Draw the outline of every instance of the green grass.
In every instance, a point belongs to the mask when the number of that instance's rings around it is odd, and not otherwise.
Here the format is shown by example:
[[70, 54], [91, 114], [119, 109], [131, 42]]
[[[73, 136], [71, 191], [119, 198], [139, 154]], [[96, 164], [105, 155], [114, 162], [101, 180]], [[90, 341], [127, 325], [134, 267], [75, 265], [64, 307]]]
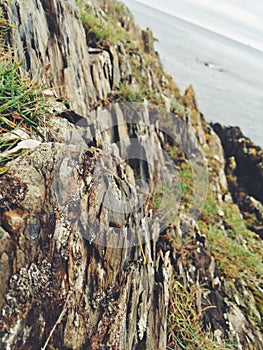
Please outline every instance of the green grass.
[[216, 199], [214, 194], [210, 191], [208, 191], [208, 192], [204, 206], [201, 216], [202, 217], [204, 221], [209, 223], [214, 222], [216, 215], [218, 215], [218, 210], [219, 210], [218, 206], [218, 202]]
[[181, 164], [180, 169], [180, 177], [181, 183], [182, 195], [181, 202], [186, 206], [190, 205], [191, 201], [193, 197], [194, 177], [194, 176], [191, 165], [189, 162], [185, 162]]
[[5, 155], [5, 152], [12, 150], [20, 140], [20, 136], [15, 132], [19, 129], [28, 134], [38, 133], [38, 127], [45, 125], [45, 118], [47, 107], [43, 93], [43, 86], [35, 83], [30, 79], [26, 77], [25, 73], [21, 67], [22, 61], [18, 61], [14, 59], [14, 53], [7, 50], [4, 44], [10, 26], [9, 22], [4, 19], [0, 11], [0, 40], [1, 44], [0, 53], [0, 167], [0, 174], [4, 173], [6, 168], [2, 164], [8, 161], [22, 153], [11, 155]]
[[[164, 99], [159, 89], [150, 89], [148, 85], [148, 79], [149, 75], [146, 68], [154, 73], [158, 82], [163, 85], [163, 91], [171, 94], [172, 110], [179, 114], [184, 113], [184, 108], [179, 101], [180, 93], [179, 89], [173, 81], [171, 77], [164, 73], [161, 61], [158, 55], [144, 53], [142, 38], [136, 38], [132, 37], [131, 33], [123, 28], [123, 11], [124, 5], [120, 2], [111, 0], [102, 6], [103, 10], [103, 14], [98, 12], [83, 0], [76, 0], [76, 2], [81, 20], [85, 29], [88, 45], [92, 47], [104, 47], [110, 44], [115, 45], [121, 42], [125, 43], [125, 47], [132, 73], [133, 81], [132, 85], [122, 82], [114, 96], [114, 101], [139, 102], [146, 98], [150, 104], [164, 108], [165, 106]], [[122, 60], [121, 54], [118, 60]]]
[[108, 40], [113, 41], [115, 37], [115, 34], [113, 28], [111, 28], [107, 25], [104, 25], [102, 21], [93, 13], [92, 12], [84, 11], [86, 12], [82, 12], [81, 18], [84, 26], [86, 28], [88, 35], [92, 34], [92, 32], [95, 36], [94, 41], [95, 39], [98, 44], [101, 44], [104, 40]]
[[31, 80], [22, 76], [21, 62], [15, 62], [8, 54], [4, 54], [0, 61], [0, 152], [0, 163], [10, 160], [10, 157], [6, 157], [1, 154], [3, 152], [12, 149], [20, 139], [20, 136], [16, 136], [16, 130], [20, 129], [29, 135], [34, 134], [39, 134], [38, 130], [39, 126], [43, 126], [45, 123], [45, 117], [47, 114], [47, 108], [43, 94], [43, 89], [41, 85], [36, 84]]
[[215, 226], [209, 226], [208, 236], [209, 242], [212, 243], [213, 251], [215, 258], [218, 262], [219, 267], [230, 277], [237, 278], [242, 276], [240, 275], [244, 273], [248, 275], [255, 272], [258, 274], [263, 275], [262, 265], [261, 267], [259, 263], [260, 261], [260, 256], [249, 250], [236, 241], [231, 237]]
[[123, 16], [123, 10], [124, 6], [122, 2], [116, 1], [111, 0], [109, 1], [110, 13], [114, 13], [114, 14], [119, 16]]
[[219, 345], [213, 338], [211, 332], [202, 330], [201, 317], [206, 309], [197, 311], [196, 308], [196, 294], [200, 287], [194, 285], [189, 292], [179, 281], [178, 283], [173, 276], [170, 287], [170, 301], [168, 317], [168, 339], [167, 350], [173, 349], [190, 350], [223, 350], [232, 348], [225, 345]]
[[139, 90], [133, 89], [135, 88], [131, 85], [129, 85], [122, 83], [120, 83], [118, 93], [119, 94], [121, 99], [124, 99], [125, 102], [131, 102], [129, 103], [137, 102], [141, 102], [143, 101], [143, 97], [141, 92]]
[[171, 106], [171, 112], [176, 113], [174, 114], [184, 115], [185, 111], [185, 108], [181, 103], [174, 99], [173, 101], [172, 99]]
[[44, 100], [42, 92], [42, 87], [35, 83], [31, 80], [23, 78], [20, 66], [22, 62], [16, 62], [6, 54], [0, 61], [0, 118], [0, 123], [1, 131], [10, 131], [19, 126], [29, 130], [37, 130], [38, 125], [41, 124], [42, 120]]
[[172, 159], [176, 160], [178, 156], [179, 148], [177, 146], [173, 146], [169, 148], [168, 151], [169, 155], [173, 158]]
[[11, 26], [9, 23], [3, 16], [2, 10], [0, 8], [0, 42], [1, 46], [4, 46], [6, 35], [7, 35], [9, 30]]
[[102, 45], [106, 40], [113, 45], [117, 44], [118, 42], [126, 40], [129, 35], [118, 23], [118, 17], [121, 13], [122, 4], [112, 1], [110, 2], [109, 13], [105, 12], [106, 16], [105, 19], [98, 15], [87, 3], [87, 1], [80, 0], [76, 0], [76, 2], [81, 20], [86, 31], [87, 39], [90, 45], [98, 46]]
[[[13, 58], [13, 54], [2, 46], [0, 50], [0, 167], [1, 165], [0, 174], [4, 172], [3, 163], [8, 161], [21, 154], [21, 152], [12, 155], [5, 153], [13, 149], [21, 139], [17, 132], [18, 128], [29, 135], [35, 134], [39, 134], [38, 128], [45, 125], [45, 119], [47, 115], [47, 104], [43, 92], [43, 86], [36, 83], [27, 77], [21, 66], [23, 61], [17, 61]], [[6, 34], [8, 25], [0, 16], [0, 38], [3, 39]]]
[[[207, 236], [210, 251], [214, 256], [221, 271], [230, 277], [235, 278], [241, 278], [245, 275], [248, 276], [263, 277], [263, 266], [261, 262], [261, 246], [256, 234], [247, 229], [243, 219], [241, 217], [238, 209], [235, 204], [226, 203], [222, 203], [222, 209], [224, 213], [223, 219], [227, 229], [223, 231], [222, 227], [218, 227], [217, 222], [218, 204], [212, 194], [209, 193], [202, 215], [198, 223], [200, 230]], [[245, 241], [247, 245], [243, 245]]]

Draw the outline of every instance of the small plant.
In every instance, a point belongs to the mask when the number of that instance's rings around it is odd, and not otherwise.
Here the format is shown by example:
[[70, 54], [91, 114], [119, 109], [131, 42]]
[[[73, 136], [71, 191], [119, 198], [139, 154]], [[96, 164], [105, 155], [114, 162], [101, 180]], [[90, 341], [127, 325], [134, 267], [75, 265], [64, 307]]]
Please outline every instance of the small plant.
[[0, 61], [0, 115], [1, 113], [0, 122], [0, 128], [1, 132], [8, 132], [14, 129], [18, 126], [30, 132], [32, 130], [37, 131], [37, 127], [43, 123], [43, 110], [45, 104], [43, 94], [43, 88], [29, 79], [23, 77], [22, 69], [20, 69], [22, 61], [16, 63], [7, 53]]
[[[207, 308], [197, 312], [196, 307], [196, 295], [198, 286], [193, 286], [189, 292], [179, 281], [178, 283], [173, 276], [170, 287], [170, 301], [168, 317], [168, 339], [167, 350], [173, 349], [194, 350], [223, 350], [228, 348], [223, 345], [219, 345], [213, 338], [212, 334], [208, 331], [203, 330], [201, 324], [201, 317]], [[214, 307], [212, 306], [208, 308]]]
[[185, 162], [181, 164], [180, 169], [180, 177], [182, 193], [182, 198], [181, 200], [184, 205], [188, 204], [191, 202], [193, 195], [194, 177], [190, 162]]
[[107, 25], [103, 25], [102, 21], [92, 12], [86, 11], [82, 13], [81, 18], [84, 26], [87, 31], [87, 35], [90, 36], [94, 36], [93, 40], [96, 41], [97, 44], [101, 44], [104, 40], [113, 39], [115, 34], [114, 33], [112, 29]]
[[98, 15], [92, 7], [82, 0], [77, 0], [76, 3], [79, 10], [79, 14], [84, 27], [86, 31], [87, 40], [89, 45], [96, 47], [102, 45], [105, 40], [112, 44], [116, 44], [120, 41], [124, 40], [128, 35], [126, 31], [122, 27], [116, 23], [119, 20], [115, 17], [119, 14], [118, 10], [121, 4], [113, 2], [110, 3], [110, 13], [105, 13], [107, 18], [103, 18], [102, 15]]
[[43, 92], [43, 87], [25, 76], [21, 67], [22, 61], [17, 62], [13, 59], [11, 54], [2, 50], [1, 52], [2, 56], [0, 60], [0, 164], [9, 160], [21, 154], [21, 152], [12, 156], [5, 156], [3, 152], [14, 148], [20, 140], [20, 134], [19, 130], [29, 135], [35, 134], [39, 134], [38, 128], [45, 125], [45, 118], [47, 114], [47, 104]]
[[157, 77], [158, 78], [162, 78], [164, 74], [164, 68], [159, 56], [156, 54], [150, 53], [152, 54], [144, 53], [144, 55], [145, 65], [151, 68], [154, 72]]
[[122, 16], [123, 14], [123, 12], [124, 4], [118, 1], [116, 1], [110, 0], [109, 3], [110, 9], [110, 13], [116, 13], [114, 14]]
[[216, 200], [215, 196], [210, 190], [207, 196], [205, 204], [203, 210], [202, 215], [204, 218], [205, 216], [208, 221], [209, 222], [213, 221], [218, 213], [218, 204]]
[[3, 166], [5, 162], [9, 161], [25, 152], [24, 148], [13, 152], [12, 151], [24, 135], [40, 135], [39, 127], [46, 125], [46, 119], [48, 108], [48, 104], [43, 93], [43, 85], [36, 83], [28, 77], [22, 68], [22, 60], [16, 61], [14, 53], [6, 48], [4, 44], [8, 31], [11, 26], [8, 21], [4, 19], [0, 11], [0, 41], [1, 45], [0, 52], [0, 175], [6, 172], [7, 168]]
[[168, 151], [169, 155], [173, 158], [172, 159], [176, 160], [177, 158], [178, 153], [179, 149], [177, 146], [175, 146], [171, 147]]
[[176, 113], [174, 114], [184, 115], [185, 111], [185, 107], [180, 103], [177, 100], [173, 99], [171, 103], [171, 112]]
[[121, 99], [124, 99], [125, 102], [142, 102], [143, 100], [143, 98], [141, 92], [135, 89], [133, 86], [122, 83], [120, 83], [119, 88], [118, 94], [119, 94]]
[[4, 17], [1, 8], [0, 10], [0, 42], [1, 46], [3, 46], [6, 36], [10, 28], [11, 27], [9, 23]]
[[[209, 224], [201, 220], [198, 223], [199, 228], [207, 237], [209, 244], [209, 248], [222, 272], [233, 278], [241, 278], [245, 275], [249, 277], [252, 276], [256, 276], [263, 277], [263, 266], [261, 262], [261, 257], [260, 246], [255, 244], [257, 242], [253, 242], [255, 235], [244, 227], [242, 231], [236, 231], [236, 227], [234, 223], [231, 228], [225, 231], [221, 228], [217, 227], [216, 222]], [[244, 246], [244, 240], [249, 239], [250, 243], [250, 249]], [[230, 216], [227, 221], [233, 223]]]
[[229, 236], [224, 234], [222, 230], [219, 229], [215, 226], [211, 226], [209, 230], [209, 241], [213, 243], [213, 248], [215, 257], [218, 262], [221, 269], [231, 277], [235, 278], [239, 278], [244, 273], [249, 275], [252, 273], [256, 274], [263, 275], [263, 268], [261, 263], [260, 265], [260, 255], [256, 254], [243, 246], [242, 244], [234, 240]]

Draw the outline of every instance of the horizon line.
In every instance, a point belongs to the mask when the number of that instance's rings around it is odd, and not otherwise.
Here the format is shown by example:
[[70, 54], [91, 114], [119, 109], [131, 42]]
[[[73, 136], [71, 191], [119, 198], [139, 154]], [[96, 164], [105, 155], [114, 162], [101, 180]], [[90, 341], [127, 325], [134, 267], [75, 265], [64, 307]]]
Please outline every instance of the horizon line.
[[210, 32], [223, 37], [227, 39], [232, 41], [237, 42], [237, 43], [250, 48], [257, 51], [261, 54], [263, 54], [263, 47], [261, 48], [252, 44], [239, 40], [235, 38], [230, 35], [229, 36], [220, 32], [205, 26], [181, 16], [171, 13], [168, 12], [163, 9], [157, 7], [153, 5], [150, 5], [145, 3], [140, 0], [131, 0], [141, 5], [163, 13], [169, 16], [174, 17], [185, 22], [189, 24], [194, 25], [204, 30], [210, 31]]

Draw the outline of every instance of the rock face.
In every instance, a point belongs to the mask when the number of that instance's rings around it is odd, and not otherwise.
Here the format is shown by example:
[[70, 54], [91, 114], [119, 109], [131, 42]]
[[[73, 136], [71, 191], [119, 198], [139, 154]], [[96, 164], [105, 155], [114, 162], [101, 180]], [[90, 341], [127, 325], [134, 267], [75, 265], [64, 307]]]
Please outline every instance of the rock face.
[[[115, 239], [125, 239], [125, 237], [114, 237], [114, 227], [101, 228], [102, 234], [107, 235], [105, 245], [92, 244], [91, 228], [88, 228], [89, 241], [84, 239], [83, 226], [91, 222], [86, 216], [94, 214], [102, 226], [107, 224], [106, 214], [100, 211], [100, 192], [103, 185], [93, 171], [93, 164], [104, 166], [123, 187], [123, 182], [120, 177], [126, 175], [117, 171], [114, 161], [105, 154], [98, 154], [96, 149], [90, 150], [83, 161], [84, 173], [81, 177], [72, 164], [67, 169], [68, 176], [64, 188], [55, 189], [57, 154], [65, 152], [62, 145], [49, 143], [42, 146], [11, 165], [9, 176], [1, 178], [1, 187], [8, 192], [11, 184], [13, 193], [20, 193], [19, 198], [5, 196], [2, 218], [1, 239], [1, 246], [5, 253], [1, 257], [1, 265], [6, 274], [2, 276], [1, 291], [6, 299], [2, 308], [1, 345], [6, 349], [19, 348], [27, 349], [40, 347], [48, 338], [61, 313], [65, 314], [57, 326], [50, 343], [57, 347], [77, 349], [81, 348], [100, 349], [105, 348], [128, 349], [139, 343], [145, 348], [150, 348], [153, 343], [156, 348], [165, 348], [166, 338], [166, 326], [165, 317], [168, 306], [168, 287], [171, 268], [169, 261], [169, 254], [164, 254], [163, 258], [156, 253], [156, 242], [159, 236], [152, 237], [152, 245], [144, 248], [148, 263], [144, 265], [140, 250], [123, 242], [115, 244]], [[64, 199], [68, 195], [66, 185], [81, 195], [83, 203], [74, 203], [72, 198], [70, 204], [82, 206], [89, 202], [89, 213], [72, 211], [68, 214], [80, 214], [81, 218], [73, 225], [74, 218], [68, 219], [64, 206], [57, 206], [57, 195]], [[134, 192], [135, 184], [129, 181], [126, 189]], [[90, 186], [89, 191], [84, 193], [84, 186]], [[73, 187], [68, 184], [77, 181]], [[7, 210], [8, 206], [17, 209]], [[126, 218], [120, 216], [119, 221]], [[123, 245], [127, 249], [120, 249]]]
[[[0, 285], [1, 323], [0, 347], [4, 349], [157, 349], [166, 349], [168, 337], [170, 346], [178, 349], [189, 335], [176, 331], [167, 333], [169, 315], [173, 309], [170, 299], [170, 287], [171, 277], [190, 291], [194, 289], [193, 305], [205, 330], [211, 330], [216, 340], [213, 347], [225, 349], [224, 341], [231, 343], [233, 349], [262, 349], [262, 271], [250, 261], [254, 255], [259, 257], [262, 244], [250, 231], [243, 235], [244, 226], [230, 223], [229, 214], [230, 208], [242, 222], [240, 214], [229, 193], [225, 173], [225, 159], [220, 140], [199, 111], [192, 86], [188, 88], [184, 95], [180, 95], [172, 79], [164, 73], [157, 55], [153, 51], [153, 38], [150, 30], [142, 32], [134, 23], [132, 17], [126, 8], [111, 1], [87, 1], [92, 10], [93, 26], [99, 18], [106, 26], [113, 10], [117, 26], [128, 37], [112, 43], [109, 36], [98, 44], [94, 40], [101, 32], [84, 31], [74, 1], [48, 0], [0, 2], [4, 15], [13, 25], [7, 41], [19, 57], [24, 56], [24, 66], [36, 80], [44, 79], [57, 91], [51, 100], [56, 111], [56, 96], [67, 101], [70, 108], [52, 115], [44, 143], [6, 164], [7, 171], [0, 175]], [[237, 250], [237, 257], [230, 251], [224, 256], [226, 244]], [[244, 252], [245, 266], [240, 251]], [[133, 103], [136, 97], [141, 103]], [[238, 257], [240, 264], [233, 263]], [[155, 105], [148, 104], [144, 97]], [[130, 103], [118, 103], [125, 100]]]
[[254, 144], [251, 140], [244, 136], [238, 127], [224, 127], [217, 123], [212, 126], [215, 131], [221, 139], [226, 158], [235, 157], [236, 166], [235, 173], [238, 178], [239, 186], [244, 188], [245, 191], [263, 203], [263, 153], [262, 149]]
[[94, 106], [109, 94], [112, 88], [118, 84], [120, 80], [120, 74], [116, 50], [113, 46], [107, 50], [92, 50], [87, 47], [85, 39], [85, 33], [81, 21], [78, 17], [75, 2], [72, 0], [63, 2], [59, 1], [43, 1], [39, 0], [34, 2], [22, 1], [11, 2], [9, 6], [5, 6], [5, 2], [3, 0], [4, 11], [14, 27], [10, 36], [10, 44], [15, 50], [19, 58], [24, 57], [24, 66], [38, 82], [40, 79], [50, 80], [52, 85], [56, 87], [58, 94], [69, 99], [71, 108], [80, 114], [85, 115], [90, 107]]
[[[238, 127], [224, 127], [217, 123], [211, 126], [221, 139], [227, 161], [227, 168], [226, 170], [229, 175], [229, 181], [230, 189], [236, 202], [239, 206], [248, 222], [249, 227], [263, 238], [263, 212], [262, 208], [263, 200], [263, 153], [262, 149], [254, 144], [251, 140], [244, 136]], [[252, 220], [252, 215], [256, 216], [256, 220]]]

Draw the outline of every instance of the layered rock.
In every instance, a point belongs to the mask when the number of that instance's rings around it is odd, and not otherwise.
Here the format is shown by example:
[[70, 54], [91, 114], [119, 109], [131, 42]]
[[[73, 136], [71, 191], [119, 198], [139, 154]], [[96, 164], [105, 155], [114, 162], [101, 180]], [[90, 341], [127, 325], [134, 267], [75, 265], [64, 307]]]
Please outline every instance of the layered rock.
[[[2, 217], [1, 240], [4, 244], [1, 258], [2, 272], [1, 291], [3, 295], [1, 330], [2, 334], [1, 343], [5, 349], [22, 348], [34, 348], [43, 346], [47, 338], [55, 347], [78, 349], [83, 347], [91, 349], [116, 348], [132, 348], [137, 344], [150, 349], [153, 344], [157, 348], [165, 348], [166, 340], [166, 324], [165, 317], [168, 306], [168, 289], [171, 267], [167, 253], [162, 260], [156, 251], [156, 242], [158, 238], [158, 225], [155, 234], [151, 235], [152, 245], [145, 248], [147, 263], [143, 264], [140, 251], [133, 242], [129, 243], [123, 234], [115, 229], [128, 221], [124, 214], [108, 219], [104, 208], [101, 213], [101, 192], [107, 184], [103, 182], [103, 175], [99, 176], [93, 169], [92, 163], [98, 168], [103, 166], [110, 175], [104, 177], [107, 183], [113, 176], [119, 187], [126, 185], [127, 192], [136, 192], [134, 182], [120, 179], [126, 173], [116, 169], [115, 160], [95, 149], [87, 151], [83, 163], [79, 162], [78, 166], [83, 166], [83, 176], [78, 172], [73, 164], [67, 166], [67, 176], [56, 171], [59, 153], [64, 156], [62, 162], [66, 160], [64, 145], [48, 143], [43, 145], [10, 165], [9, 174], [1, 178], [1, 187], [8, 191], [12, 183], [12, 192], [20, 192], [19, 198], [5, 196], [1, 207]], [[99, 223], [91, 227], [93, 222], [89, 215], [97, 219]], [[63, 206], [62, 200], [68, 199], [67, 203], [71, 208]], [[87, 214], [80, 208], [89, 205]], [[118, 187], [111, 192], [118, 196]], [[146, 220], [136, 215], [135, 220]], [[149, 234], [146, 223], [145, 234]], [[74, 199], [76, 192], [81, 196]], [[65, 183], [57, 183], [58, 178]], [[85, 186], [90, 188], [85, 192]], [[55, 326], [54, 334], [51, 330]]]
[[261, 148], [257, 146], [248, 138], [244, 136], [238, 127], [225, 127], [218, 124], [211, 125], [221, 139], [227, 161], [226, 168], [230, 189], [233, 195], [235, 201], [239, 206], [247, 220], [248, 227], [259, 234], [263, 239], [263, 212], [262, 208], [263, 198], [263, 152]]
[[[213, 247], [213, 241], [223, 244], [215, 235], [219, 232], [231, 244], [230, 230], [236, 244], [243, 247], [248, 256], [259, 253], [263, 243], [250, 233], [246, 237], [229, 223], [227, 210], [232, 209], [240, 216], [238, 209], [233, 205], [226, 181], [224, 153], [219, 139], [199, 111], [192, 87], [181, 96], [171, 78], [163, 72], [157, 55], [153, 52], [152, 35], [149, 30], [142, 33], [134, 23], [128, 10], [122, 7], [123, 12], [116, 17], [116, 25], [129, 32], [128, 39], [123, 39], [114, 44], [107, 40], [96, 43], [83, 28], [73, 1], [41, 0], [31, 3], [20, 1], [1, 2], [6, 17], [14, 24], [8, 41], [19, 57], [25, 55], [24, 66], [37, 79], [47, 78], [47, 84], [56, 87], [56, 95], [68, 101], [70, 109], [54, 113], [44, 142], [36, 148], [6, 164], [8, 171], [1, 175], [0, 211], [1, 255], [1, 347], [8, 349], [31, 349], [53, 347], [63, 349], [165, 349], [167, 341], [167, 324], [171, 274], [189, 290], [196, 289], [194, 305], [206, 329], [210, 329], [223, 349], [225, 340], [231, 343], [235, 349], [262, 348], [262, 293], [259, 274], [254, 276], [249, 265], [246, 271], [224, 269], [221, 251]], [[112, 7], [112, 1], [90, 1], [90, 5], [96, 16], [106, 23]], [[138, 97], [140, 104], [112, 104], [106, 108], [101, 107], [126, 98], [130, 101]], [[214, 199], [210, 209], [207, 204], [199, 217], [207, 192]], [[181, 183], [180, 173], [187, 169], [191, 174], [186, 173], [186, 183]], [[179, 346], [174, 339], [169, 339], [173, 347]], [[192, 186], [187, 181], [191, 175], [194, 179]], [[143, 97], [155, 103], [152, 108]], [[54, 95], [51, 104], [58, 105]], [[185, 195], [184, 189], [189, 189], [190, 195]], [[229, 252], [231, 262], [236, 258]]]

